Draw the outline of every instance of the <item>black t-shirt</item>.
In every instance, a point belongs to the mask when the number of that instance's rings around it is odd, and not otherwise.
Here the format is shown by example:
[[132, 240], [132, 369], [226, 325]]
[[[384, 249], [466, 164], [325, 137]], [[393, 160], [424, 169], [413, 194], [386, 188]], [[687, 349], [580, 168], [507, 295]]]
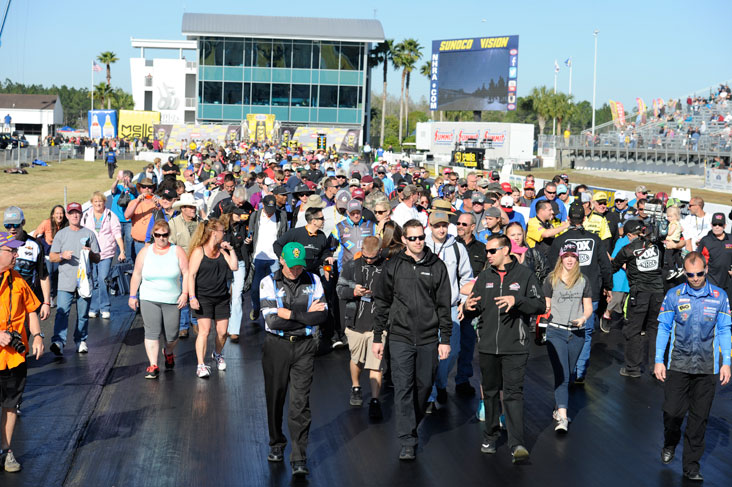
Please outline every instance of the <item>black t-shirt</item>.
[[[163, 179], [170, 179], [175, 180], [180, 171], [178, 166], [174, 164], [170, 163], [165, 163], [167, 164], [162, 165], [161, 169], [164, 175]], [[171, 174], [165, 174], [170, 171], [175, 171]]]

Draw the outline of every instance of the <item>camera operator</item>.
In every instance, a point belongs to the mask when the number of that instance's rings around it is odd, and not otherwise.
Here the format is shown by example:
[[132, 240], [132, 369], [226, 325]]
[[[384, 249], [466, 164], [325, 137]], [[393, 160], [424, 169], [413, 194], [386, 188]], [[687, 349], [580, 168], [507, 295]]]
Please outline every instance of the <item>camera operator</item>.
[[19, 249], [24, 244], [6, 232], [0, 232], [0, 407], [2, 411], [0, 421], [2, 428], [0, 432], [0, 466], [8, 472], [17, 472], [22, 468], [10, 448], [10, 444], [17, 417], [16, 406], [20, 403], [25, 386], [27, 373], [26, 360], [26, 351], [29, 346], [25, 327], [27, 322], [32, 335], [32, 351], [36, 358], [40, 358], [44, 348], [39, 319], [36, 311], [41, 304], [32, 290], [19, 273], [13, 270]]
[[625, 366], [620, 369], [620, 375], [635, 378], [641, 377], [641, 370], [643, 363], [643, 335], [644, 323], [649, 345], [650, 363], [654, 363], [654, 347], [658, 324], [658, 315], [664, 295], [662, 272], [662, 248], [650, 238], [644, 224], [638, 220], [630, 220], [624, 224], [624, 233], [631, 242], [621, 249], [612, 261], [613, 273], [625, 266], [630, 288], [628, 297], [626, 315], [627, 322], [622, 331], [626, 339], [625, 354]]

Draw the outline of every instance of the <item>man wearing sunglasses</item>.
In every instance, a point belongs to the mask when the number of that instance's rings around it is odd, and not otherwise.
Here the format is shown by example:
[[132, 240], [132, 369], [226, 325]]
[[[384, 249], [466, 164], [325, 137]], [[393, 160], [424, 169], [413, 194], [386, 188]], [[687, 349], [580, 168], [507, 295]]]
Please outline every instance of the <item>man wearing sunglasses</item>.
[[709, 271], [710, 282], [725, 290], [729, 296], [732, 291], [732, 235], [725, 232], [726, 220], [724, 213], [719, 212], [713, 214], [711, 219], [712, 230], [705, 236], [701, 240], [698, 247], [698, 251], [707, 259]]
[[423, 224], [414, 218], [403, 225], [405, 249], [384, 264], [381, 280], [374, 290], [374, 298], [376, 303], [374, 332], [372, 352], [378, 360], [383, 359], [384, 348], [383, 333], [388, 330], [389, 349], [394, 387], [394, 396], [397, 434], [401, 445], [399, 459], [405, 461], [415, 460], [418, 438], [417, 429], [425, 414], [427, 403], [435, 378], [439, 360], [444, 360], [449, 356], [452, 327], [451, 310], [452, 295], [449, 276], [445, 264], [425, 246], [425, 236]]
[[536, 206], [539, 201], [546, 200], [553, 203], [554, 211], [555, 212], [554, 217], [563, 222], [567, 220], [567, 214], [565, 205], [563, 203], [555, 201], [557, 197], [557, 186], [555, 182], [550, 182], [545, 187], [543, 191], [543, 195], [538, 197], [531, 202], [531, 207], [529, 215], [529, 219], [536, 216], [537, 210]]
[[656, 337], [658, 325], [658, 316], [664, 296], [664, 283], [662, 269], [662, 250], [653, 242], [644, 236], [646, 229], [640, 220], [630, 220], [624, 224], [624, 233], [630, 242], [618, 252], [612, 262], [613, 274], [625, 266], [629, 287], [629, 292], [626, 305], [626, 323], [622, 330], [626, 340], [625, 351], [625, 366], [620, 369], [620, 375], [640, 379], [644, 362], [644, 329], [649, 345], [650, 363], [653, 363]]
[[[655, 353], [654, 376], [664, 384], [663, 420], [664, 424], [664, 442], [661, 454], [661, 462], [668, 465], [673, 460], [676, 448], [681, 438], [681, 426], [688, 412], [682, 461], [684, 478], [695, 481], [703, 481], [699, 463], [704, 452], [704, 440], [706, 424], [715, 394], [717, 373], [722, 387], [730, 382], [731, 347], [732, 335], [730, 328], [729, 300], [724, 290], [706, 281], [707, 268], [704, 256], [698, 252], [691, 252], [684, 258], [684, 270], [688, 282], [671, 289], [666, 293], [658, 320], [659, 324], [658, 336], [655, 342]], [[670, 348], [666, 360], [666, 352], [670, 342]], [[721, 354], [722, 366], [718, 365]]]
[[592, 209], [585, 219], [584, 224], [585, 229], [595, 234], [608, 245], [613, 242], [617, 234], [617, 229], [613, 234], [607, 219], [604, 215], [607, 211], [608, 195], [603, 191], [598, 191], [593, 194], [590, 204]]

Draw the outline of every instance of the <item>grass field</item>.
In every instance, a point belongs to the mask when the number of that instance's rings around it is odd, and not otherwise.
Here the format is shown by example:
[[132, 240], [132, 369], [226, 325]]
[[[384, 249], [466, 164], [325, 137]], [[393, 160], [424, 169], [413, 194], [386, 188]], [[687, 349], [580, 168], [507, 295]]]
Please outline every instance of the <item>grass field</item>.
[[[76, 201], [82, 203], [89, 200], [94, 191], [106, 191], [112, 188], [112, 181], [108, 178], [106, 166], [102, 161], [86, 162], [79, 160], [70, 160], [59, 163], [52, 163], [47, 167], [28, 168], [28, 175], [0, 173], [0, 211], [4, 211], [10, 205], [18, 206], [23, 210], [26, 221], [26, 230], [31, 231], [44, 219], [49, 217], [50, 210], [55, 204], [64, 204], [64, 189], [66, 187], [68, 202]], [[119, 161], [118, 169], [131, 169], [136, 175], [147, 163], [142, 161]]]
[[[587, 171], [582, 171], [567, 169], [546, 168], [548, 169], [535, 169], [529, 172], [538, 178], [550, 179], [557, 174], [561, 173], [565, 173], [569, 175], [571, 183], [582, 183], [591, 186], [603, 187], [624, 190], [633, 193], [636, 187], [639, 183], [633, 180], [633, 173], [628, 173], [628, 179], [622, 179], [599, 176]], [[726, 205], [730, 205], [730, 195], [725, 193], [692, 188], [692, 195], [701, 197], [707, 202]], [[642, 182], [653, 192], [667, 192], [670, 196], [672, 186], [667, 184]], [[678, 176], [678, 181], [675, 186], [685, 186], [683, 176]], [[529, 174], [528, 172], [516, 171], [516, 175], [524, 175]]]

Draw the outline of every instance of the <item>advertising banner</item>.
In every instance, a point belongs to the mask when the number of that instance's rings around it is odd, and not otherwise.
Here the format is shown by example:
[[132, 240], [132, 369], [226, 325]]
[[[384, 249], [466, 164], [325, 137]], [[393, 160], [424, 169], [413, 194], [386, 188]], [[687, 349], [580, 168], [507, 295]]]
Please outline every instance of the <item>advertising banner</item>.
[[636, 100], [638, 107], [638, 112], [640, 120], [639, 119], [640, 123], [645, 123], [646, 121], [646, 110], [647, 108], [643, 100], [639, 97], [637, 97]]
[[94, 139], [103, 138], [113, 138], [117, 136], [117, 112], [113, 110], [88, 110], [88, 125], [89, 137]]
[[205, 125], [183, 124], [156, 124], [153, 129], [158, 139], [163, 142], [163, 147], [167, 150], [179, 150], [185, 148], [189, 148], [200, 147], [208, 141], [210, 141], [217, 145], [223, 145], [230, 141], [234, 141], [239, 139], [241, 129], [240, 125]]
[[317, 150], [319, 136], [324, 136], [325, 140], [325, 146], [330, 147], [334, 145], [339, 148], [338, 152], [358, 153], [359, 149], [360, 133], [360, 129], [353, 129], [326, 127], [298, 127], [295, 132], [293, 139], [301, 145], [305, 151], [313, 151]]
[[622, 103], [618, 102], [616, 103], [617, 109], [618, 120], [621, 127], [625, 125], [626, 123], [624, 107]]
[[153, 126], [160, 123], [160, 113], [154, 111], [120, 110], [120, 122], [119, 129], [120, 137], [132, 140], [136, 138], [141, 139], [145, 138], [152, 139], [153, 135]]
[[720, 190], [732, 193], [732, 171], [725, 169], [707, 168], [705, 171], [705, 188]]
[[273, 132], [275, 121], [275, 114], [247, 114], [248, 133], [250, 141], [260, 141], [271, 140], [273, 136]]

